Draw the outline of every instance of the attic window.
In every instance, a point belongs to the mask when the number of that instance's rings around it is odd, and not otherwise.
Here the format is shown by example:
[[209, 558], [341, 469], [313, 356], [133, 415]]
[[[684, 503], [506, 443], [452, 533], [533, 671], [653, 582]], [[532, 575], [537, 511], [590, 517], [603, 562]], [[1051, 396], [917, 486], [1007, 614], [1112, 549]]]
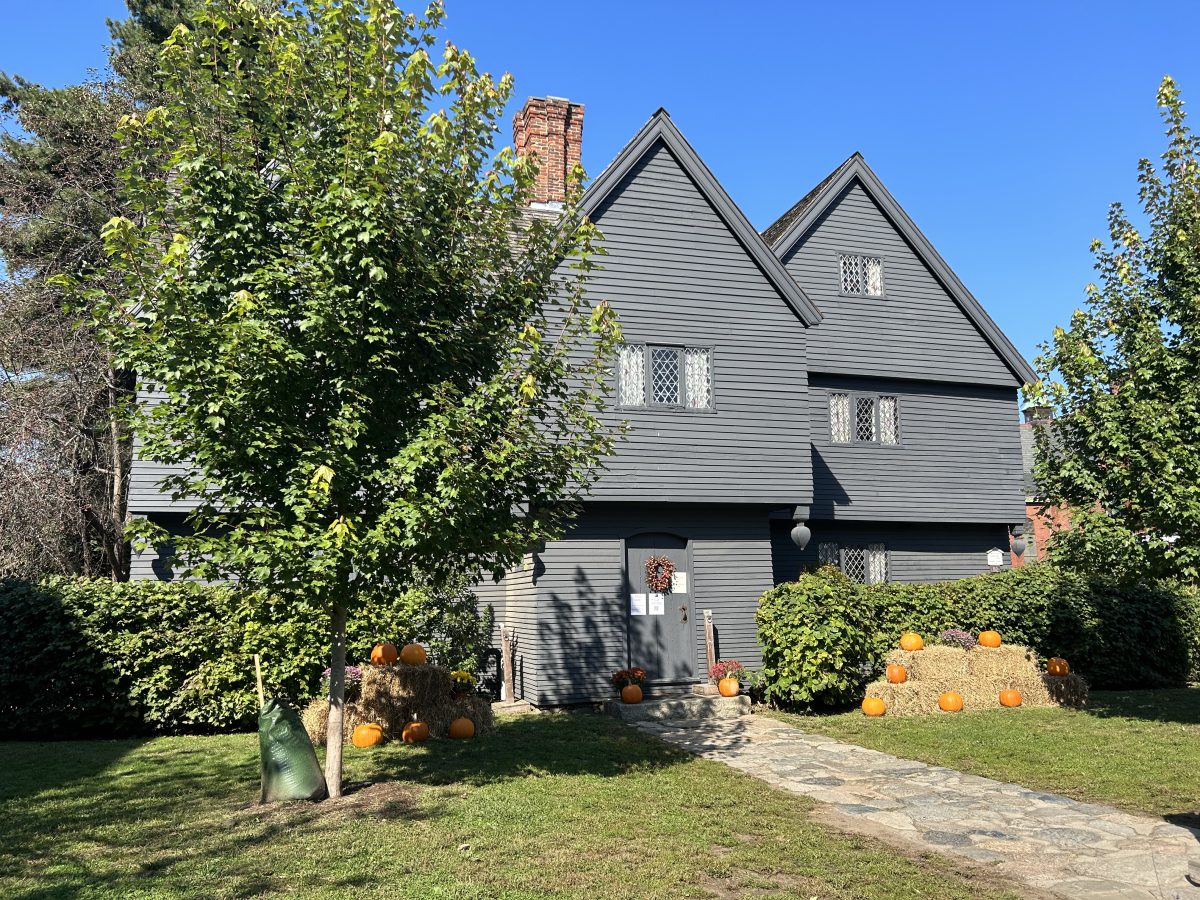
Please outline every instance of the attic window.
[[621, 347], [618, 358], [617, 383], [618, 402], [622, 406], [642, 407], [657, 406], [705, 410], [713, 408], [713, 395], [711, 350], [704, 348], [629, 344]]
[[882, 270], [884, 261], [880, 257], [857, 254], [839, 254], [840, 263], [841, 293], [849, 295], [879, 297], [884, 295]]

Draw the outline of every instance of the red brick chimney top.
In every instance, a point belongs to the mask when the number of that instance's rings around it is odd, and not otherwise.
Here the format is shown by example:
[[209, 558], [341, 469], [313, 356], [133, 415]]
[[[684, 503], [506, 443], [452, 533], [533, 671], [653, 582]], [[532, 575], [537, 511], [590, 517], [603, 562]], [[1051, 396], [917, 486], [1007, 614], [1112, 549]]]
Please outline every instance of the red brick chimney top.
[[520, 112], [514, 117], [513, 126], [514, 148], [519, 156], [536, 156], [540, 166], [532, 198], [533, 204], [561, 204], [565, 200], [568, 177], [574, 166], [580, 162], [584, 106], [559, 97], [528, 98]]

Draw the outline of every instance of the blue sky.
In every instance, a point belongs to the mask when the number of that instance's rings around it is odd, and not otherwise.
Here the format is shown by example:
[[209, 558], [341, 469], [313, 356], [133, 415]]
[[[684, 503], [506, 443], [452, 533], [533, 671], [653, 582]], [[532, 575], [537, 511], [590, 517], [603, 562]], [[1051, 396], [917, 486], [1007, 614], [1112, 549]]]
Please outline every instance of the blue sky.
[[[653, 111], [663, 105], [756, 227], [765, 227], [854, 150], [859, 150], [972, 291], [1027, 357], [1082, 300], [1084, 285], [1093, 278], [1088, 242], [1104, 233], [1106, 209], [1113, 200], [1136, 201], [1136, 160], [1161, 153], [1164, 138], [1153, 100], [1162, 74], [1175, 75], [1187, 97], [1200, 98], [1200, 2], [1121, 3], [737, 3], [610, 0], [606, 3], [448, 0], [447, 36], [472, 52], [485, 70], [514, 72], [519, 104], [527, 95], [562, 95], [585, 104], [584, 165], [596, 175]], [[124, 16], [121, 0], [59, 0], [52, 4], [11, 4], [0, 32], [0, 69], [52, 84], [73, 82], [104, 62], [105, 16]]]

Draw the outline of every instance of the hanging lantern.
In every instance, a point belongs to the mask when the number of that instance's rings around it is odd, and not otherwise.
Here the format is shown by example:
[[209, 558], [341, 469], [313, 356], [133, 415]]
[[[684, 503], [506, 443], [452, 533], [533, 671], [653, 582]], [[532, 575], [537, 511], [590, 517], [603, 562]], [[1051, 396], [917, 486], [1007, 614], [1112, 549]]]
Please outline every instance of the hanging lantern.
[[1011, 547], [1011, 551], [1014, 556], [1022, 557], [1027, 545], [1023, 537], [1024, 529], [1024, 525], [1017, 525], [1012, 527], [1011, 532], [1012, 536]]
[[792, 540], [801, 551], [808, 545], [811, 538], [811, 531], [805, 522], [798, 522], [791, 531], [790, 536]]

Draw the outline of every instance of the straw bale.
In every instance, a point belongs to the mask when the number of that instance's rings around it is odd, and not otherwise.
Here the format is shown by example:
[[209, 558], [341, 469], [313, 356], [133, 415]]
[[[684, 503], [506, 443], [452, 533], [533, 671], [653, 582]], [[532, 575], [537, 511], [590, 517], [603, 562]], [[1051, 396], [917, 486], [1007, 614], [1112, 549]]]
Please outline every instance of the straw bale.
[[[345, 737], [348, 741], [355, 725], [370, 722], [379, 724], [387, 740], [399, 739], [406, 723], [423, 720], [429, 727], [431, 736], [444, 737], [454, 719], [465, 716], [474, 722], [477, 734], [489, 733], [494, 726], [490, 700], [474, 694], [454, 697], [449, 670], [432, 665], [416, 666], [397, 664], [390, 666], [364, 665], [358, 702], [346, 704]], [[304, 711], [303, 722], [315, 744], [324, 744], [329, 702], [318, 698]]]
[[918, 651], [894, 650], [887, 658], [888, 664], [897, 663], [905, 666], [910, 680], [923, 681], [941, 681], [961, 679], [967, 677], [967, 652], [958, 647], [934, 645]]

